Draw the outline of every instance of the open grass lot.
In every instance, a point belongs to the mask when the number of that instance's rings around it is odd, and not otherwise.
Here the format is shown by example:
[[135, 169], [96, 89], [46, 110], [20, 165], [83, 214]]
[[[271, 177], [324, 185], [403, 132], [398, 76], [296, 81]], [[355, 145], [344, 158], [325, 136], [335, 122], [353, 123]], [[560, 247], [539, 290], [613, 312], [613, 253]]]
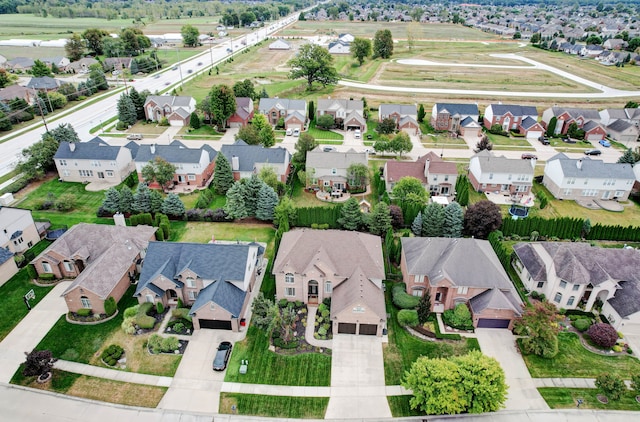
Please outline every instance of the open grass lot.
[[248, 394], [224, 393], [220, 393], [220, 413], [225, 414], [232, 414], [231, 406], [235, 405], [237, 414], [242, 415], [249, 415], [279, 418], [316, 419], [323, 419], [328, 405], [329, 397], [300, 397], [278, 396], [268, 396]]
[[608, 404], [604, 404], [598, 401], [596, 396], [599, 394], [597, 389], [561, 388], [539, 388], [538, 390], [551, 409], [575, 408], [577, 404], [577, 399], [582, 399], [583, 403], [579, 407], [583, 409], [624, 410], [640, 411], [640, 404], [635, 399], [635, 394], [630, 391], [625, 394], [620, 400], [616, 401], [610, 400]]
[[[268, 350], [269, 340], [266, 334], [254, 326], [249, 326], [246, 339], [235, 344], [225, 377], [225, 382], [236, 382], [277, 385], [316, 386], [329, 386], [331, 373], [331, 357], [325, 354], [313, 353], [308, 353], [286, 356]], [[240, 362], [244, 359], [248, 359], [250, 363], [246, 374], [240, 376], [239, 372]]]
[[[218, 240], [228, 240], [255, 241], [269, 243], [273, 240], [275, 234], [275, 230], [272, 225], [268, 224], [252, 223], [241, 223], [237, 224], [229, 223], [199, 222], [179, 222], [184, 224], [184, 228], [178, 227], [177, 231], [181, 233], [175, 241], [186, 242], [205, 243], [211, 240], [212, 235]], [[172, 224], [172, 232], [175, 228]]]
[[326, 130], [320, 129], [315, 127], [315, 123], [312, 123], [308, 129], [307, 133], [315, 138], [317, 141], [322, 143], [325, 140], [343, 140], [344, 136], [341, 134], [330, 130]]
[[[36, 189], [25, 194], [19, 193], [15, 195], [19, 201], [17, 207], [36, 210], [37, 205], [43, 201], [50, 200], [54, 201], [61, 196], [65, 194], [72, 194], [75, 198], [75, 206], [73, 210], [74, 217], [85, 217], [94, 218], [99, 207], [104, 199], [104, 192], [91, 192], [86, 190], [84, 184], [80, 183], [59, 182], [56, 177], [43, 183]], [[47, 214], [64, 214], [68, 216], [69, 213], [62, 213], [55, 211], [47, 211]]]
[[560, 333], [558, 337], [559, 341], [559, 353], [555, 358], [547, 359], [534, 355], [522, 354], [526, 364], [533, 378], [569, 377], [582, 378], [594, 378], [601, 373], [606, 372], [618, 377], [629, 379], [631, 375], [640, 372], [640, 361], [630, 356], [604, 356], [592, 353], [582, 346], [577, 335], [573, 333]]
[[145, 121], [138, 121], [138, 122], [125, 132], [125, 133], [129, 134], [133, 133], [137, 133], [141, 134], [145, 136], [155, 137], [165, 132], [170, 127], [166, 126], [159, 126], [156, 122], [148, 123]]
[[426, 134], [421, 137], [421, 142], [424, 147], [431, 148], [437, 148], [439, 147], [451, 149], [469, 149], [468, 145], [462, 137], [455, 138], [451, 137], [446, 134], [437, 133], [439, 134]]
[[[186, 209], [196, 208], [195, 207], [201, 191], [197, 190], [189, 194], [179, 194], [180, 198], [185, 205]], [[219, 208], [224, 207], [226, 201], [226, 197], [222, 195], [215, 195], [213, 201], [209, 207], [209, 209], [215, 209]]]
[[512, 137], [497, 135], [485, 132], [494, 146], [498, 146], [511, 147], [521, 149], [523, 149], [519, 147], [527, 147], [531, 148], [531, 143], [524, 138]]
[[426, 414], [418, 409], [411, 409], [409, 401], [412, 396], [408, 395], [402, 396], [388, 396], [387, 398], [391, 412], [392, 416], [395, 418], [417, 416], [421, 416]]
[[36, 305], [53, 287], [39, 287], [32, 283], [27, 273], [26, 268], [23, 268], [8, 281], [0, 287], [0, 297], [2, 297], [2, 306], [0, 306], [0, 341], [4, 339], [15, 326], [27, 315], [28, 311], [23, 300], [23, 296], [33, 288], [36, 298], [29, 301], [32, 307]]
[[386, 385], [396, 385], [400, 384], [405, 372], [409, 370], [411, 365], [418, 357], [423, 356], [434, 358], [465, 354], [469, 351], [478, 348], [477, 341], [469, 341], [474, 339], [465, 339], [458, 341], [441, 340], [437, 341], [424, 341], [414, 337], [399, 325], [397, 321], [397, 310], [391, 302], [391, 289], [392, 283], [388, 283], [385, 294], [387, 310], [390, 315], [388, 322], [388, 331], [389, 343], [383, 345], [385, 378]]
[[[467, 64], [485, 64], [519, 66], [531, 66], [519, 60], [494, 57], [491, 54], [517, 53], [523, 50], [518, 43], [509, 41], [491, 42], [456, 42], [416, 40], [411, 49], [406, 41], [401, 41], [396, 45], [394, 45], [394, 57], [398, 59], [406, 58], [427, 60], [440, 63]], [[488, 71], [490, 69], [482, 69]]]

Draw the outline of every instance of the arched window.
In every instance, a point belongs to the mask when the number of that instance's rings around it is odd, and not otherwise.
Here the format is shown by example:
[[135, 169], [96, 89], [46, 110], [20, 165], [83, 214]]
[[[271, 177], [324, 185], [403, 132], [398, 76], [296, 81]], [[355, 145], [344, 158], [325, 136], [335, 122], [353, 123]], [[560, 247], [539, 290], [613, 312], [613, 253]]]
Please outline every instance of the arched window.
[[560, 293], [556, 293], [555, 297], [554, 298], [554, 302], [559, 303], [561, 302], [562, 298], [562, 294]]
[[285, 276], [285, 283], [294, 283], [294, 275], [291, 273], [286, 273]]
[[567, 306], [569, 306], [573, 305], [575, 300], [575, 296], [571, 296], [568, 300], [567, 302]]
[[84, 296], [81, 296], [81, 301], [83, 309], [84, 308], [91, 309], [91, 303], [88, 297]]

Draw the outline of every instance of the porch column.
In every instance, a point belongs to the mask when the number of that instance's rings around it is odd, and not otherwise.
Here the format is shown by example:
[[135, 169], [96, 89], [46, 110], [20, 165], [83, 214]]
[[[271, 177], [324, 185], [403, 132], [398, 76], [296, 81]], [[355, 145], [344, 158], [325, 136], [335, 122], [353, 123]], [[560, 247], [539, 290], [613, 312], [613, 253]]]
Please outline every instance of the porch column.
[[585, 307], [585, 311], [591, 311], [594, 303], [597, 298], [598, 294], [601, 291], [595, 287], [594, 287], [589, 298]]

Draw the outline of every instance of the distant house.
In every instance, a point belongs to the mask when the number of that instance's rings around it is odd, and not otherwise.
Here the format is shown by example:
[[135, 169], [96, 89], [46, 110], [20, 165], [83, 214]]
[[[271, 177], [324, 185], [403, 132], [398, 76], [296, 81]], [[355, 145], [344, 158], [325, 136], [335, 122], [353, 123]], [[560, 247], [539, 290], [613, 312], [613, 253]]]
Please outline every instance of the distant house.
[[582, 47], [580, 51], [580, 55], [584, 57], [587, 57], [594, 58], [601, 54], [604, 50], [603, 46], [589, 44]]
[[261, 265], [264, 248], [256, 243], [244, 244], [207, 244], [159, 242], [149, 242], [135, 294], [139, 302], [162, 303], [165, 307], [174, 306], [180, 301], [191, 308], [190, 312], [195, 329], [207, 328], [239, 331], [241, 323], [247, 312], [250, 302], [250, 294], [254, 287], [257, 270]]
[[99, 63], [97, 60], [91, 57], [86, 57], [70, 63], [67, 67], [67, 71], [68, 69], [74, 73], [78, 73], [82, 74], [90, 72], [90, 66]]
[[[556, 117], [556, 123], [554, 131], [555, 135], [566, 134], [570, 125], [575, 122], [579, 129], [586, 130], [585, 139], [591, 141], [598, 141], [602, 139], [606, 136], [606, 132], [600, 124], [601, 117], [598, 111], [594, 109], [568, 108], [552, 107], [545, 110], [542, 115], [541, 124], [547, 129], [552, 119]], [[583, 127], [589, 122], [586, 129]]]
[[488, 150], [483, 150], [473, 156], [470, 161], [468, 177], [471, 184], [476, 191], [481, 192], [497, 192], [508, 195], [515, 195], [522, 196], [530, 193], [533, 181], [535, 160], [510, 159], [503, 156], [497, 156]]
[[67, 182], [79, 182], [84, 183], [88, 182], [105, 181], [115, 184], [121, 183], [135, 168], [131, 151], [126, 146], [112, 146], [97, 137], [88, 142], [79, 142], [75, 143], [61, 142], [54, 156], [54, 161], [60, 180]]
[[35, 63], [33, 59], [25, 57], [16, 57], [16, 58], [9, 60], [5, 63], [5, 67], [10, 70], [14, 72], [26, 72], [30, 71]]
[[305, 127], [307, 116], [307, 104], [305, 100], [296, 100], [276, 98], [261, 98], [259, 104], [259, 113], [264, 114], [271, 125], [276, 126], [279, 120], [283, 119], [285, 129], [296, 129], [303, 131]]
[[290, 50], [291, 46], [287, 42], [282, 39], [277, 39], [276, 41], [272, 42], [269, 46], [269, 50]]
[[306, 163], [307, 188], [317, 187], [322, 189], [341, 192], [349, 189], [349, 180], [348, 167], [353, 164], [359, 164], [368, 165], [367, 153], [359, 153], [352, 149], [346, 152], [331, 151], [327, 152], [323, 151], [319, 146], [312, 151], [307, 152]]
[[234, 114], [227, 120], [227, 125], [232, 128], [236, 128], [241, 127], [248, 125], [250, 121], [254, 115], [254, 109], [253, 100], [248, 97], [236, 97], [236, 110]]
[[326, 114], [333, 115], [336, 127], [346, 130], [353, 130], [358, 129], [365, 133], [366, 129], [366, 120], [364, 117], [364, 105], [362, 100], [330, 99], [318, 99], [316, 116], [318, 117]]
[[619, 142], [625, 144], [634, 143], [640, 140], [640, 127], [637, 125], [624, 120], [616, 120], [605, 128], [609, 136]]
[[0, 90], [0, 101], [7, 103], [17, 98], [21, 99], [25, 101], [29, 104], [33, 104], [35, 102], [36, 94], [34, 90], [18, 85], [10, 85]]
[[597, 199], [605, 200], [614, 199], [623, 201], [627, 200], [635, 181], [635, 176], [631, 164], [608, 163], [587, 157], [576, 159], [571, 159], [561, 152], [548, 160], [545, 166], [543, 184], [555, 198], [572, 200]]
[[385, 277], [381, 240], [378, 236], [357, 232], [334, 230], [320, 230], [296, 229], [284, 233], [272, 270], [276, 280], [276, 298], [291, 301], [300, 301], [312, 305], [318, 304], [327, 298], [331, 298], [331, 312], [329, 320], [332, 324], [333, 332], [337, 333], [381, 336], [387, 320], [382, 281]]
[[105, 72], [109, 72], [127, 70], [131, 69], [132, 58], [120, 57], [110, 57], [104, 59], [103, 63], [103, 67]]
[[343, 42], [348, 43], [354, 42], [355, 38], [352, 34], [348, 33], [342, 33], [344, 34], [339, 34], [338, 39]]
[[69, 66], [70, 62], [70, 61], [67, 57], [61, 56], [54, 56], [56, 57], [52, 57], [42, 58], [41, 61], [50, 67], [52, 67], [55, 65], [56, 68], [62, 71], [66, 71], [67, 66]]
[[196, 103], [194, 97], [184, 96], [173, 96], [165, 95], [161, 96], [151, 95], [146, 98], [144, 105], [145, 115], [148, 120], [155, 121], [159, 121], [163, 118], [167, 118], [171, 126], [188, 126], [190, 121], [190, 117], [196, 108]]
[[479, 116], [479, 112], [477, 104], [463, 104], [441, 103], [435, 103], [432, 109], [431, 120], [431, 124], [434, 129], [440, 131], [447, 131], [459, 133], [462, 135], [475, 135], [480, 136], [482, 132], [480, 124], [478, 122]]
[[328, 49], [329, 53], [334, 54], [350, 54], [350, 43], [347, 43], [340, 40], [336, 41], [335, 41], [328, 44]]
[[517, 131], [520, 133], [525, 134], [527, 138], [536, 139], [543, 134], [544, 129], [537, 121], [538, 116], [536, 108], [532, 106], [525, 106], [509, 104], [490, 104], [485, 110], [483, 121], [484, 128], [490, 129], [494, 125], [500, 125], [505, 132], [512, 131]]
[[39, 91], [43, 91], [47, 92], [56, 91], [64, 82], [57, 79], [46, 76], [42, 77], [32, 77], [26, 86], [29, 89], [33, 89]]
[[[143, 181], [142, 168], [157, 157], [162, 158], [176, 167], [176, 172], [173, 179], [173, 186], [177, 185], [184, 186], [204, 187], [208, 185], [212, 177], [215, 164], [216, 151], [208, 145], [204, 145], [199, 148], [189, 148], [178, 141], [174, 141], [168, 145], [144, 144], [140, 145], [134, 160], [139, 181]], [[160, 188], [156, 181], [148, 185], [153, 188]]]
[[421, 181], [424, 188], [429, 191], [431, 196], [453, 196], [458, 172], [455, 163], [443, 160], [433, 152], [430, 152], [419, 158], [414, 162], [391, 160], [385, 162], [383, 173], [387, 192], [391, 192], [396, 183], [403, 177], [409, 176], [414, 177]]
[[258, 174], [263, 167], [270, 167], [275, 171], [279, 181], [285, 183], [289, 174], [290, 166], [291, 156], [287, 149], [282, 147], [266, 148], [261, 145], [249, 145], [242, 140], [238, 140], [233, 144], [228, 144], [222, 145], [220, 151], [227, 159], [230, 163], [235, 180], [239, 180], [243, 178], [249, 178], [254, 174]]
[[138, 264], [143, 258], [150, 240], [154, 239], [157, 228], [144, 225], [132, 227], [81, 223], [73, 226], [31, 262], [39, 274], [52, 274], [57, 278], [74, 278], [73, 282], [62, 294], [70, 312], [76, 312], [80, 309], [90, 309], [96, 314], [105, 314], [104, 301], [112, 296], [118, 302], [134, 280]]
[[401, 130], [413, 135], [416, 135], [420, 133], [420, 126], [417, 120], [417, 109], [415, 105], [393, 104], [380, 104], [379, 109], [379, 117], [378, 121], [380, 122], [385, 119], [390, 118], [396, 122], [396, 129]]
[[478, 239], [462, 238], [402, 237], [401, 270], [408, 294], [422, 297], [428, 290], [431, 298], [431, 311], [440, 313], [459, 304], [466, 304], [471, 311], [473, 326], [479, 328], [503, 328], [512, 329], [514, 321], [522, 313], [522, 302], [509, 278], [488, 241]]

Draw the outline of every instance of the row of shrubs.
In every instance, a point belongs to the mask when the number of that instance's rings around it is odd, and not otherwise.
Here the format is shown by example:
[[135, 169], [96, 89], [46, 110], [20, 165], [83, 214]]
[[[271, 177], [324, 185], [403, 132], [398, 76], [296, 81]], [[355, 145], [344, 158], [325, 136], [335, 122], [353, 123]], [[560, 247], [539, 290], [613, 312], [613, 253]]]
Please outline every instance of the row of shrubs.
[[430, 321], [434, 322], [434, 327], [435, 333], [427, 332], [419, 326], [419, 320], [417, 311], [413, 309], [403, 309], [398, 312], [397, 317], [398, 323], [403, 326], [416, 327], [418, 332], [419, 332], [430, 337], [435, 337], [436, 339], [451, 340], [461, 340], [462, 337], [458, 334], [448, 334], [440, 332], [439, 326], [433, 315], [430, 317]]
[[124, 312], [124, 319], [120, 327], [128, 334], [131, 335], [135, 333], [136, 327], [142, 329], [152, 329], [156, 323], [156, 319], [152, 315], [156, 313], [160, 314], [164, 312], [164, 305], [160, 302], [155, 304], [150, 302], [147, 302], [128, 308]]
[[109, 366], [115, 366], [118, 361], [124, 353], [124, 349], [120, 346], [115, 344], [112, 344], [106, 348], [101, 354], [101, 358], [104, 363]]
[[210, 209], [204, 209], [194, 208], [186, 211], [186, 217], [188, 221], [195, 221], [218, 222], [232, 222], [233, 220], [228, 219], [228, 215], [223, 208], [218, 208], [214, 210]]
[[317, 328], [317, 334], [315, 337], [321, 340], [325, 340], [330, 338], [331, 327], [330, 314], [330, 309], [328, 305], [324, 303], [320, 303], [316, 315], [315, 325]]
[[471, 314], [467, 305], [463, 303], [459, 303], [452, 309], [445, 310], [443, 314], [443, 322], [447, 325], [456, 329], [473, 331], [473, 325], [471, 317]]

